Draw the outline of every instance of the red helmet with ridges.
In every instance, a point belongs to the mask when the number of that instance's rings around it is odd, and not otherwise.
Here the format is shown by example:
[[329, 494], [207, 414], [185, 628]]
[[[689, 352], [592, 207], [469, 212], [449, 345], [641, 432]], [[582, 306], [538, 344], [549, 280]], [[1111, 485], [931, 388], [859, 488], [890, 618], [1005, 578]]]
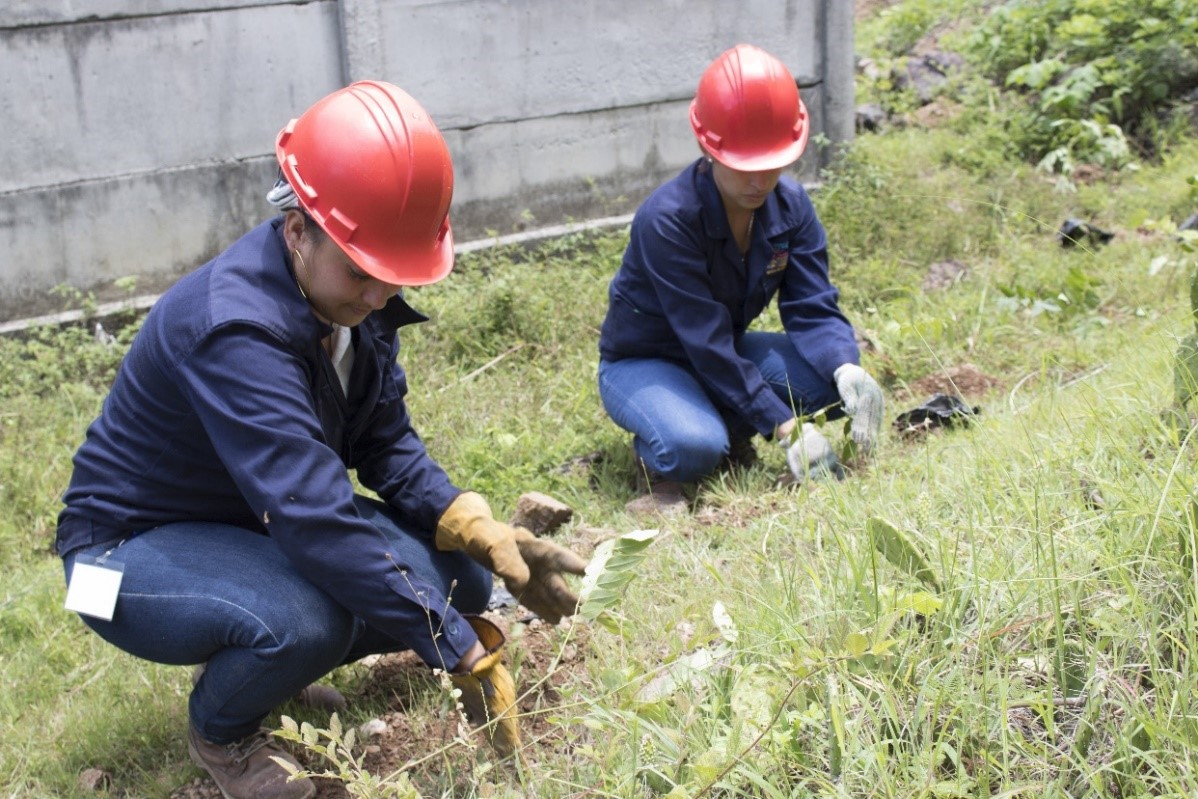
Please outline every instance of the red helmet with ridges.
[[363, 80], [327, 95], [282, 129], [277, 138], [276, 155], [284, 175], [304, 209], [365, 273], [395, 285], [425, 285], [442, 279], [453, 269], [453, 240], [448, 213], [453, 191], [453, 163], [442, 135], [425, 110], [409, 94], [389, 83]]
[[695, 97], [690, 106], [690, 122], [697, 138], [711, 157], [737, 171], [763, 171], [785, 167], [796, 161], [805, 149], [809, 133], [808, 115], [792, 74], [778, 58], [755, 46], [740, 44], [719, 55], [704, 71]]

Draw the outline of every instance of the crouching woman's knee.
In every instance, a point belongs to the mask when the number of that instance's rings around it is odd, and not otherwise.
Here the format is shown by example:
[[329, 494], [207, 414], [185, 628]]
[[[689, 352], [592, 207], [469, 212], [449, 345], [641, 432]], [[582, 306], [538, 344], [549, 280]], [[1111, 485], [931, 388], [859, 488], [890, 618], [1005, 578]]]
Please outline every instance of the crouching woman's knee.
[[727, 452], [728, 446], [727, 436], [715, 436], [706, 430], [702, 434], [677, 438], [672, 442], [670, 462], [662, 472], [663, 477], [681, 482], [695, 482], [714, 472]]
[[300, 607], [296, 607], [284, 617], [277, 615], [271, 625], [272, 631], [271, 637], [276, 643], [273, 649], [277, 657], [303, 657], [307, 662], [324, 664], [330, 669], [341, 662], [349, 651], [360, 632], [362, 622], [328, 596], [321, 593], [320, 598], [312, 597]]

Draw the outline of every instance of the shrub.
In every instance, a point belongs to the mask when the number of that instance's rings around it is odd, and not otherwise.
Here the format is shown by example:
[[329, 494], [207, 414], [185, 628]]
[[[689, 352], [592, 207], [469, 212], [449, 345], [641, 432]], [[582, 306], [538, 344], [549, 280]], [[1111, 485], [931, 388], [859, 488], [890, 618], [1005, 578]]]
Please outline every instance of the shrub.
[[1133, 157], [1127, 140], [1150, 152], [1157, 144], [1149, 140], [1161, 114], [1198, 84], [1198, 9], [1191, 0], [1013, 0], [997, 8], [969, 39], [968, 50], [987, 76], [1027, 98], [1026, 114], [1012, 116], [1009, 129], [1024, 157], [1039, 162], [1044, 169], [1068, 174], [1075, 163], [1088, 162], [1112, 168], [1124, 167]]

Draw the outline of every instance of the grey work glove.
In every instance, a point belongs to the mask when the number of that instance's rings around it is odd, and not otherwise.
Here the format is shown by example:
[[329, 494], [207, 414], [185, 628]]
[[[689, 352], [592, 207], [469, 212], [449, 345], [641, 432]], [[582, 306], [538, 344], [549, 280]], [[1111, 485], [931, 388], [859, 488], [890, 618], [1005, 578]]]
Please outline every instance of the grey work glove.
[[799, 429], [779, 443], [786, 448], [786, 457], [789, 468], [796, 481], [819, 480], [831, 476], [841, 480], [843, 471], [835, 453], [826, 438], [810, 423], [803, 423]]
[[862, 367], [847, 362], [836, 369], [833, 375], [841, 400], [844, 411], [851, 421], [851, 437], [863, 453], [868, 453], [875, 444], [881, 428], [884, 406], [882, 391], [876, 382]]

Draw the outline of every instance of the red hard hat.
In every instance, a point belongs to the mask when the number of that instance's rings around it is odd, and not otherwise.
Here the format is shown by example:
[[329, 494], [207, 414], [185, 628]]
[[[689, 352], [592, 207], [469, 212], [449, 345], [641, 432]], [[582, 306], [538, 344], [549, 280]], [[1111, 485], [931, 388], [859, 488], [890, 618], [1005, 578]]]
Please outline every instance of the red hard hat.
[[792, 74], [778, 58], [755, 46], [740, 44], [724, 52], [710, 64], [701, 77], [696, 95], [690, 107], [690, 121], [696, 136], [709, 155], [726, 166], [739, 171], [763, 171], [785, 167], [796, 161], [805, 149], [809, 132], [808, 116]]
[[453, 188], [452, 162], [445, 140], [425, 110], [406, 92], [387, 82], [361, 81], [327, 95], [290, 123], [277, 135], [276, 154], [283, 173], [304, 209], [365, 273], [393, 285], [422, 285], [444, 279], [453, 266], [453, 241], [448, 214]]

